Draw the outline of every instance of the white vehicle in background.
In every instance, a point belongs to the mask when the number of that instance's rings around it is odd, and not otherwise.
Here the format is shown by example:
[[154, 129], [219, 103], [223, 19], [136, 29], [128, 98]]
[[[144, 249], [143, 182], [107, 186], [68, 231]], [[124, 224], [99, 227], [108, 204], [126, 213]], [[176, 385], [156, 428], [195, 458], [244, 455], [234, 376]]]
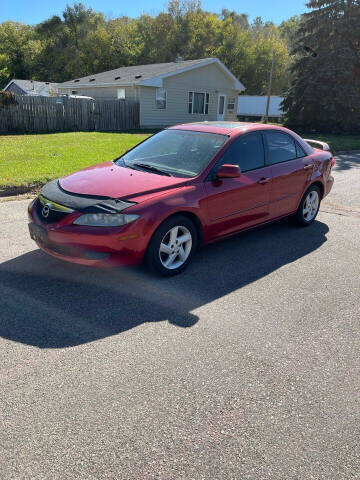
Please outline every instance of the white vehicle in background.
[[63, 98], [74, 98], [81, 99], [94, 100], [94, 98], [89, 96], [78, 95], [70, 94], [63, 94], [58, 97]]
[[[261, 120], [265, 116], [267, 100], [267, 95], [261, 96], [239, 95], [238, 100], [238, 104], [237, 115], [239, 120], [246, 121]], [[270, 99], [269, 112], [268, 117], [273, 120], [280, 121], [284, 113], [280, 107], [283, 97], [275, 96], [271, 96]]]

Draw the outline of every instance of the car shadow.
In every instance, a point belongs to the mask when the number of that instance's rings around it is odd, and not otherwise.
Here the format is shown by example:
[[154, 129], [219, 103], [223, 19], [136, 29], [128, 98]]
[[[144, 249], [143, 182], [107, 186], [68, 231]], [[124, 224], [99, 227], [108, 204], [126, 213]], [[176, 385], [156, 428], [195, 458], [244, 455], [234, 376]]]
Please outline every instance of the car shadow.
[[94, 269], [70, 264], [53, 258], [36, 249], [0, 265], [0, 336], [13, 341], [42, 348], [62, 348], [74, 346], [115, 335], [148, 322], [167, 321], [178, 327], [188, 328], [196, 324], [198, 317], [192, 311], [227, 294], [239, 289], [312, 252], [326, 242], [327, 227], [324, 223], [317, 221], [305, 229], [299, 229], [286, 222], [282, 222], [248, 232], [203, 248], [197, 254], [188, 269], [181, 274], [171, 278], [158, 278], [139, 268], [106, 270]]
[[336, 161], [334, 169], [334, 171], [344, 171], [349, 170], [353, 168], [359, 168], [360, 166], [360, 155], [358, 154], [353, 154], [350, 153], [346, 154], [336, 155]]

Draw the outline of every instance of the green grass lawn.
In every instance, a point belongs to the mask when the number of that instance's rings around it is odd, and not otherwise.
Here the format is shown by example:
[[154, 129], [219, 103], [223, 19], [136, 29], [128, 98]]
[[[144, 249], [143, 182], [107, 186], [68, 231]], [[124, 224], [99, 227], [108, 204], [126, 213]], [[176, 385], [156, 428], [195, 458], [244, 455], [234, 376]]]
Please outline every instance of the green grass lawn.
[[355, 150], [360, 150], [360, 135], [342, 135], [322, 134], [304, 133], [306, 134], [299, 133], [304, 138], [322, 141], [328, 143], [332, 152], [336, 153], [340, 151]]
[[[141, 131], [133, 133], [70, 132], [66, 133], [23, 135], [8, 135], [0, 136], [0, 191], [7, 192], [16, 187], [14, 191], [20, 191], [19, 187], [25, 191], [43, 184], [52, 179], [69, 174], [84, 167], [97, 163], [111, 160], [120, 155], [128, 148], [135, 145], [153, 133], [149, 131]], [[333, 151], [350, 150], [360, 149], [360, 136], [302, 134], [303, 137], [327, 142]]]
[[128, 148], [132, 147], [149, 136], [151, 132], [123, 133], [77, 132], [24, 135], [12, 135], [0, 136], [0, 189], [6, 190], [12, 187], [41, 185], [52, 179], [71, 173], [86, 166], [114, 159], [119, 156]]

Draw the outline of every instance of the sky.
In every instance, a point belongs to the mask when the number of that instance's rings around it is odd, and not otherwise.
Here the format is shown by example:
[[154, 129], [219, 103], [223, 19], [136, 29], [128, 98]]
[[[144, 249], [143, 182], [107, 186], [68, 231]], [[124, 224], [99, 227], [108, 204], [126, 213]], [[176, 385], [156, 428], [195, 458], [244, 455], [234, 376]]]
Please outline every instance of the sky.
[[[260, 15], [266, 21], [272, 21], [278, 24], [294, 15], [303, 13], [306, 9], [305, 4], [306, 0], [223, 0], [222, 2], [218, 0], [202, 0], [202, 9], [214, 12], [220, 12], [222, 8], [248, 14], [251, 20]], [[0, 22], [7, 20], [11, 20], [31, 24], [36, 24], [54, 15], [60, 15], [66, 6], [66, 4], [73, 4], [73, 0], [52, 0], [48, 1], [40, 0], [3, 0], [0, 10]], [[96, 11], [103, 12], [106, 16], [117, 17], [122, 15], [126, 15], [130, 17], [136, 17], [143, 13], [156, 14], [165, 9], [167, 1], [161, 0], [154, 0], [150, 3], [149, 0], [138, 0], [134, 2], [123, 2], [116, 0], [82, 0], [82, 3]]]

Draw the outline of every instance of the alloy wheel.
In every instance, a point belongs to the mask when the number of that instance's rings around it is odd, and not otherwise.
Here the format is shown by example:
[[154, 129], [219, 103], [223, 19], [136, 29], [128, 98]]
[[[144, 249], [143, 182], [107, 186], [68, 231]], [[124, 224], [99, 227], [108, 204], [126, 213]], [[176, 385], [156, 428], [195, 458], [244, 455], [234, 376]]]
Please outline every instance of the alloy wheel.
[[192, 237], [190, 231], [184, 226], [174, 226], [165, 234], [160, 244], [159, 253], [159, 257], [162, 265], [166, 268], [171, 270], [179, 268], [185, 263], [191, 252], [192, 244]]
[[305, 220], [305, 221], [310, 222], [316, 216], [319, 206], [319, 195], [317, 191], [313, 190], [308, 193], [308, 194], [305, 199], [303, 206], [303, 216]]

